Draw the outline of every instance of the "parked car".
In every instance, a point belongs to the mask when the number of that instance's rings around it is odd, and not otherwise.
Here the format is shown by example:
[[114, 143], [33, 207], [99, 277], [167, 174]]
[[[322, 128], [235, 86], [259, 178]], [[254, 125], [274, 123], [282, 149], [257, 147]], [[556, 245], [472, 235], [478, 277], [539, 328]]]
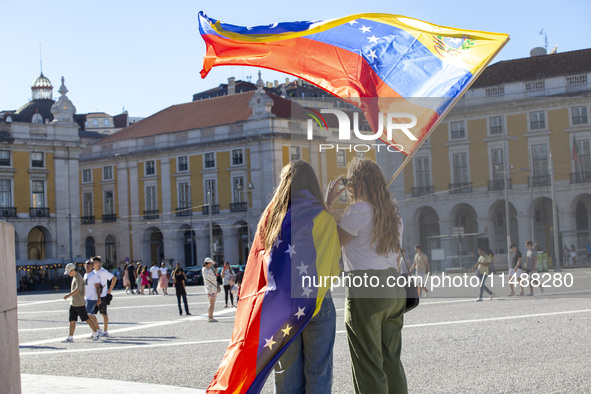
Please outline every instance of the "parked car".
[[202, 267], [196, 266], [189, 266], [191, 267], [186, 267], [184, 270], [187, 277], [186, 281], [185, 282], [186, 285], [203, 285]]

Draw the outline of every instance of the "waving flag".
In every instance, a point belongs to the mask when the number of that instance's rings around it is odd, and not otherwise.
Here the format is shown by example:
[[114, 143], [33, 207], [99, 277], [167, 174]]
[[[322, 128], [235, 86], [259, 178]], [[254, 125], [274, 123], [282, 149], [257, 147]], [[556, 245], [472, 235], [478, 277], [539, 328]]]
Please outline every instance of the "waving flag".
[[[279, 71], [299, 77], [361, 108], [375, 133], [381, 135], [381, 140], [410, 155], [429, 134], [437, 123], [451, 108], [508, 40], [508, 35], [448, 28], [401, 16], [386, 14], [360, 14], [324, 21], [277, 23], [266, 26], [244, 27], [221, 23], [200, 12], [199, 17], [200, 32], [207, 46], [201, 75], [204, 79], [214, 65], [241, 65], [262, 67]], [[409, 134], [397, 130], [391, 133], [391, 139], [379, 126], [388, 124], [380, 113], [411, 113], [418, 119]], [[409, 119], [400, 119], [405, 123], [409, 123]]]
[[309, 193], [300, 197], [292, 196], [292, 203], [282, 223], [280, 237], [270, 251], [265, 251], [259, 232], [255, 236], [243, 279], [232, 338], [221, 363], [208, 389], [207, 393], [258, 393], [262, 388], [273, 366], [286, 349], [319, 310], [327, 289], [320, 287], [302, 286], [302, 276], [310, 277], [338, 275], [338, 261], [340, 257], [340, 249], [335, 220], [316, 201]]

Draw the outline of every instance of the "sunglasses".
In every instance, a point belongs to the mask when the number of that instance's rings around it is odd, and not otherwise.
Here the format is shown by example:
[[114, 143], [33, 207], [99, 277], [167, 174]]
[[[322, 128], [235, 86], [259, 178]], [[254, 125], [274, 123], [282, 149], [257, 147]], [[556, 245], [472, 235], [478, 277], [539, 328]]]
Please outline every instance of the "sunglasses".
[[347, 187], [349, 182], [350, 181], [346, 178], [343, 178], [341, 179], [343, 186]]

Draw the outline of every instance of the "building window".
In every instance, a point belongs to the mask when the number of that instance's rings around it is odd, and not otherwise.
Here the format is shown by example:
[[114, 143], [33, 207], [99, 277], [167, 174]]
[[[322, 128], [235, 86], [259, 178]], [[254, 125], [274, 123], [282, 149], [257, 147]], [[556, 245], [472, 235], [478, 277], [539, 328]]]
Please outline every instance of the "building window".
[[105, 126], [109, 126], [110, 122], [109, 123], [109, 119], [104, 119], [103, 121], [103, 125]]
[[4, 150], [0, 150], [0, 166], [10, 166], [10, 151]]
[[205, 195], [205, 204], [209, 204], [210, 202], [210, 195], [211, 197], [211, 204], [214, 206], [217, 200], [216, 196], [217, 192], [216, 187], [216, 180], [212, 179], [214, 180], [206, 180], [205, 183], [205, 187], [204, 191]]
[[533, 172], [533, 177], [548, 176], [548, 163], [547, 148], [546, 144], [541, 144], [539, 145], [533, 145], [532, 150], [533, 158], [532, 156]]
[[493, 135], [502, 134], [503, 132], [503, 119], [500, 115], [495, 117], [491, 117], [489, 120], [490, 130], [490, 134]]
[[538, 111], [540, 112], [531, 112], [530, 115], [530, 126], [531, 130], [535, 130], [544, 129], [546, 128], [545, 123], [545, 115], [543, 111]]
[[104, 192], [104, 214], [107, 215], [111, 215], [115, 214], [114, 205], [114, 199], [113, 192], [112, 190], [108, 190]]
[[454, 139], [458, 139], [465, 138], [465, 128], [464, 121], [458, 121], [454, 122], [451, 122], [451, 138]]
[[93, 119], [93, 126], [96, 127], [98, 126], [98, 119]]
[[492, 168], [493, 180], [499, 180], [504, 179], [504, 154], [503, 149], [491, 149]]
[[43, 168], [44, 166], [44, 156], [43, 152], [32, 152], [31, 155], [31, 165], [32, 167]]
[[188, 182], [183, 182], [178, 184], [178, 192], [179, 204], [179, 208], [184, 209], [190, 209], [192, 205], [191, 202], [191, 197], [190, 186]]
[[83, 169], [82, 172], [82, 182], [84, 183], [88, 183], [92, 182], [92, 174], [91, 169]]
[[45, 208], [45, 198], [44, 181], [40, 180], [32, 180], [32, 194], [33, 200], [32, 202], [33, 208]]
[[290, 149], [290, 161], [301, 160], [301, 150], [299, 146], [291, 146]]
[[575, 173], [580, 175], [583, 174], [587, 177], [591, 176], [591, 160], [590, 147], [589, 140], [581, 140], [576, 142], [577, 148], [576, 150], [577, 154], [575, 158]]
[[583, 106], [579, 107], [573, 107], [572, 110], [572, 124], [575, 125], [587, 124], [588, 122], [587, 111], [587, 107]]
[[146, 189], [146, 211], [157, 211], [158, 209], [157, 205], [156, 186], [147, 186]]
[[83, 193], [83, 216], [88, 217], [93, 216], [93, 214], [92, 193], [87, 192], [89, 193]]
[[454, 183], [457, 184], [464, 184], [468, 183], [468, 173], [467, 154], [465, 153], [453, 154], [453, 161]]
[[213, 153], [205, 153], [204, 158], [204, 168], [215, 168], [215, 154]]
[[179, 156], [177, 162], [177, 171], [180, 172], [187, 171], [188, 169], [188, 157], [186, 156]]
[[235, 165], [242, 165], [243, 163], [243, 150], [241, 149], [235, 149], [237, 150], [232, 150], [232, 164]]
[[237, 177], [233, 178], [233, 201], [234, 203], [238, 203], [242, 202], [242, 193], [244, 190], [244, 178], [242, 177]]
[[0, 179], [0, 207], [4, 208], [11, 207], [12, 207], [11, 183], [11, 181], [10, 180], [6, 180]]
[[150, 160], [145, 162], [145, 175], [147, 176], [151, 175], [155, 175], [155, 162], [154, 160]]
[[346, 166], [346, 153], [344, 150], [340, 150], [338, 151], [337, 152], [337, 166], [344, 167]]
[[424, 187], [431, 186], [430, 172], [429, 163], [429, 158], [427, 157], [416, 158], [415, 164], [416, 162], [416, 187]]
[[103, 168], [103, 180], [112, 180], [113, 178], [113, 170], [112, 166], [106, 166], [104, 167]]

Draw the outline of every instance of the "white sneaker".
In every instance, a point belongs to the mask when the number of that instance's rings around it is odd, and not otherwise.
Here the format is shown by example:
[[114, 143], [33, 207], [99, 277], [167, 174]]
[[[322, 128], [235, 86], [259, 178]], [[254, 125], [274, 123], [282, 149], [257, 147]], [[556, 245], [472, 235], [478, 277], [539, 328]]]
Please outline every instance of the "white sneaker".
[[103, 332], [101, 329], [98, 329], [98, 335], [99, 337], [102, 336]]
[[68, 337], [60, 342], [65, 343], [74, 342], [74, 340], [72, 336], [68, 336]]
[[480, 297], [475, 301], [477, 302], [481, 302], [484, 300]]
[[100, 336], [103, 337], [109, 337], [109, 333], [106, 331], [102, 332], [101, 332]]
[[98, 330], [97, 332], [93, 333], [92, 337], [92, 341], [97, 341], [101, 338], [100, 337]]

